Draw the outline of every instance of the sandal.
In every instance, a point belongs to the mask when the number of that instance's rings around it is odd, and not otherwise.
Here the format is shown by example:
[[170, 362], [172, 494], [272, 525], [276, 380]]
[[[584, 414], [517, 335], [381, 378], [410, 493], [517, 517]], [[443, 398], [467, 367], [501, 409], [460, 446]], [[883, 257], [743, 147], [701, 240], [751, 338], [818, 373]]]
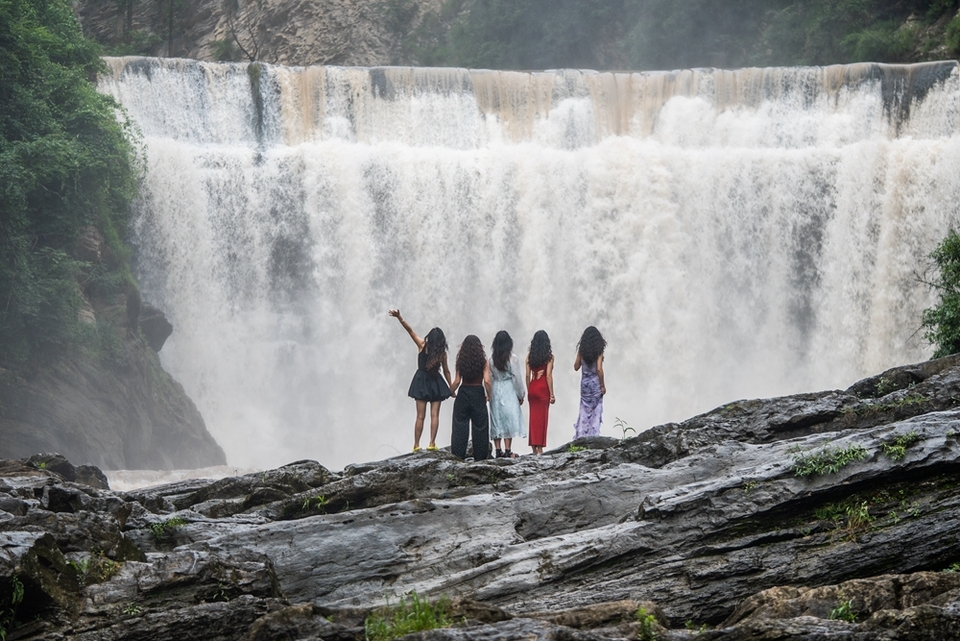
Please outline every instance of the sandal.
[[421, 447], [419, 446], [415, 446], [412, 451], [414, 453], [420, 452], [421, 451]]
[[437, 451], [439, 450], [438, 446], [434, 445], [430, 445], [426, 448], [428, 452], [429, 451]]

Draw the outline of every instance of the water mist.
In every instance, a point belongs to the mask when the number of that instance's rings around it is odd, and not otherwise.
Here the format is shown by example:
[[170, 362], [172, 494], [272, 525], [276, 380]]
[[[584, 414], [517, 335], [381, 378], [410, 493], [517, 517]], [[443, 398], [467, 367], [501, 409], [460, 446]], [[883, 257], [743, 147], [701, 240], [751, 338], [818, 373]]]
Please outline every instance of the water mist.
[[[453, 352], [468, 332], [489, 344], [497, 330], [508, 329], [522, 358], [535, 330], [548, 330], [557, 360], [549, 447], [572, 439], [580, 382], [573, 365], [577, 339], [586, 325], [597, 325], [608, 339], [604, 433], [616, 437], [615, 416], [640, 430], [738, 399], [842, 387], [885, 368], [927, 358], [931, 352], [917, 333], [921, 312], [934, 298], [914, 277], [929, 252], [960, 216], [960, 78], [956, 63], [618, 74], [571, 71], [532, 73], [400, 68], [299, 68], [121, 57], [100, 81], [99, 90], [114, 95], [143, 134], [148, 171], [132, 230], [143, 297], [162, 308], [176, 327], [160, 358], [191, 395], [232, 465], [269, 467], [309, 457], [333, 468], [410, 451], [415, 411], [406, 391], [416, 366], [416, 347], [386, 310], [396, 306], [422, 336], [435, 324], [445, 330]], [[439, 444], [449, 444], [451, 402], [443, 404]]]

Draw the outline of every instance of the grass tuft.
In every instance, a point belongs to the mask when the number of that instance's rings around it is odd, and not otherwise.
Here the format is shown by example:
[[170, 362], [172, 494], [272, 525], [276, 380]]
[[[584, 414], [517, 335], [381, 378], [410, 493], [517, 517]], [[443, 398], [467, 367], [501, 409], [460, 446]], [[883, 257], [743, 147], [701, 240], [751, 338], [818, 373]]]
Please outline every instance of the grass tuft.
[[450, 601], [443, 597], [433, 605], [413, 591], [409, 596], [409, 602], [402, 597], [398, 606], [385, 608], [381, 611], [368, 616], [364, 624], [366, 641], [388, 641], [415, 632], [453, 626], [453, 621], [450, 615]]

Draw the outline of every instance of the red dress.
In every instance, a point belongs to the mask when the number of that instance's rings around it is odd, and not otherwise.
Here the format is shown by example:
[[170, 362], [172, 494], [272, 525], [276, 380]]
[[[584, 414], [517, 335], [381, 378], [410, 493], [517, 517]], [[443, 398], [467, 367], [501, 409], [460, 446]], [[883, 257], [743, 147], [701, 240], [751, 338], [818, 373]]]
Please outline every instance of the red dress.
[[529, 415], [529, 447], [546, 447], [550, 394], [546, 376], [547, 364], [531, 371], [531, 379], [528, 389]]

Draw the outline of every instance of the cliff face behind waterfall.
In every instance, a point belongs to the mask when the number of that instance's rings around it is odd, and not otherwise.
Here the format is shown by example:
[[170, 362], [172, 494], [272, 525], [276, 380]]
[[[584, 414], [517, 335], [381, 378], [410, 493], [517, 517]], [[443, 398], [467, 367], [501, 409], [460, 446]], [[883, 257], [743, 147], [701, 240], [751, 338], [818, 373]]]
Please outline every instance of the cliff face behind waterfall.
[[409, 65], [501, 69], [658, 69], [760, 67], [869, 62], [905, 63], [936, 60], [960, 56], [960, 19], [956, 0], [835, 0], [827, 3], [802, 0], [732, 0], [728, 2], [678, 2], [658, 0], [417, 0], [256, 0], [120, 0], [111, 3], [79, 0], [75, 4], [86, 34], [104, 44], [109, 55], [155, 55], [217, 61], [257, 61], [300, 66], [327, 64], [351, 66]]

